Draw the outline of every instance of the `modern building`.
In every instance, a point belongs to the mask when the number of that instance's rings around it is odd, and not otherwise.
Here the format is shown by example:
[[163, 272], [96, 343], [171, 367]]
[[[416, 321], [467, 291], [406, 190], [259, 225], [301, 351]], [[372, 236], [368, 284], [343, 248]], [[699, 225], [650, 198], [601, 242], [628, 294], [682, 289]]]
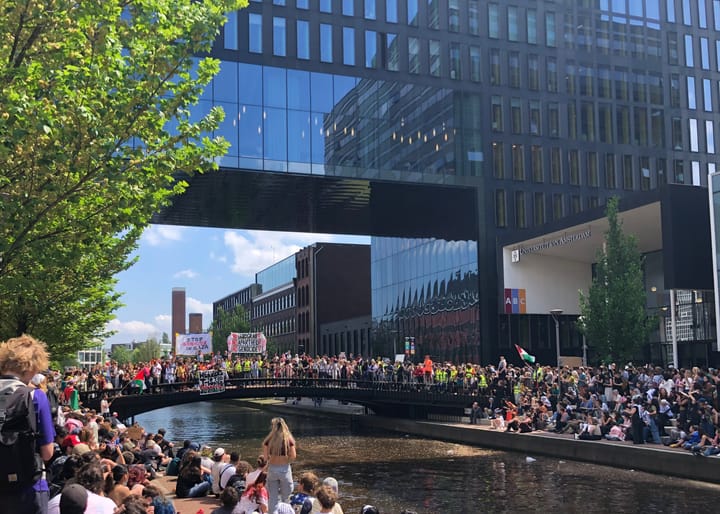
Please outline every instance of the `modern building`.
[[185, 288], [179, 287], [175, 287], [172, 289], [171, 310], [171, 329], [172, 331], [171, 338], [173, 353], [175, 353], [176, 334], [186, 334], [186, 293]]
[[[251, 298], [247, 308], [251, 330], [261, 332], [281, 350], [289, 350], [293, 353], [324, 354], [336, 354], [342, 351], [355, 354], [370, 355], [370, 250], [368, 245], [325, 243], [315, 243], [277, 262], [256, 274], [255, 295]], [[214, 303], [214, 311], [221, 304], [238, 292]]]
[[[218, 133], [231, 142], [230, 152], [221, 160], [222, 172], [191, 178], [189, 191], [156, 218], [163, 223], [372, 235], [372, 345], [377, 353], [389, 354], [406, 337], [414, 337], [418, 353], [459, 360], [491, 361], [505, 351], [501, 342], [507, 321], [502, 300], [505, 287], [497, 241], [528, 239], [566, 218], [600, 210], [609, 197], [663, 189], [667, 183], [706, 187], [716, 165], [720, 69], [720, 0], [711, 0], [307, 0], [258, 0], [230, 16], [212, 54], [221, 60], [221, 72], [201, 98], [201, 111], [220, 104], [227, 115]], [[549, 341], [555, 332], [545, 313], [545, 333], [532, 336]], [[563, 352], [573, 349], [574, 334], [562, 334]], [[308, 323], [302, 334], [318, 334]], [[696, 233], [698, 240], [708, 240], [710, 234]]]
[[85, 369], [93, 368], [95, 366], [104, 364], [105, 351], [101, 345], [97, 347], [84, 349], [77, 352], [78, 367]]

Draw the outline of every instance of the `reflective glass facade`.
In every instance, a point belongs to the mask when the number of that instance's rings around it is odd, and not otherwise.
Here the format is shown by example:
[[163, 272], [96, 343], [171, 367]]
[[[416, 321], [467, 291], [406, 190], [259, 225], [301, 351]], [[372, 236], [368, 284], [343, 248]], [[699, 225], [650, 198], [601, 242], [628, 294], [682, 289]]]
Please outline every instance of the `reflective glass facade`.
[[473, 241], [451, 241], [428, 239], [373, 238], [371, 246], [371, 276], [372, 288], [373, 346], [378, 354], [390, 355], [397, 350], [403, 353], [405, 337], [415, 337], [416, 352], [428, 353], [437, 358], [458, 362], [469, 360], [477, 362], [479, 358], [478, 338], [479, 306], [477, 242]]
[[[508, 2], [493, 0], [364, 0], [328, 2], [254, 1], [229, 19], [213, 54], [222, 60], [222, 71], [200, 101], [198, 114], [220, 104], [227, 114], [219, 133], [232, 145], [220, 164], [227, 169], [470, 187], [477, 193], [476, 217], [479, 225], [475, 254], [478, 336], [472, 335], [484, 360], [508, 349], [498, 345], [501, 280], [497, 275], [495, 240], [510, 233], [542, 230], [546, 223], [604, 205], [608, 197], [655, 189], [673, 183], [707, 187], [708, 173], [715, 170], [720, 98], [720, 0], [547, 0]], [[403, 294], [427, 291], [425, 274], [416, 268], [406, 279], [374, 270], [385, 259], [418, 259], [429, 241], [398, 239], [380, 253], [373, 252], [373, 311], [377, 328], [385, 327], [401, 309]], [[450, 270], [432, 261], [432, 274]], [[445, 352], [441, 343], [427, 339], [437, 353]]]
[[[198, 107], [199, 112], [208, 112], [212, 105], [222, 105], [226, 118], [217, 133], [230, 142], [230, 149], [220, 162], [224, 167], [266, 171], [379, 178], [391, 171], [396, 178], [411, 180], [419, 179], [443, 183], [446, 176], [480, 176], [482, 160], [479, 114], [482, 110], [479, 94], [461, 94], [449, 88], [423, 86], [325, 73], [319, 73], [228, 61], [222, 61], [220, 73], [206, 91]], [[238, 87], [239, 77], [243, 77], [243, 87]], [[458, 137], [458, 130], [462, 130], [463, 138]]]
[[262, 293], [266, 293], [278, 287], [292, 283], [296, 276], [295, 257], [294, 254], [259, 272], [256, 275], [256, 284], [260, 285], [262, 289]]

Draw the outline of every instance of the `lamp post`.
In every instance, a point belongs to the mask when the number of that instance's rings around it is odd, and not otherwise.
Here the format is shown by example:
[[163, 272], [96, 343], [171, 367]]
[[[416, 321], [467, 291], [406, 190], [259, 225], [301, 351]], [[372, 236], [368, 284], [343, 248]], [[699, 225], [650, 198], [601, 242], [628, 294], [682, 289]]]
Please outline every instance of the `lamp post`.
[[557, 367], [559, 368], [561, 364], [560, 342], [559, 323], [559, 317], [563, 312], [563, 310], [556, 308], [549, 311], [555, 323], [556, 348], [556, 353]]
[[583, 366], [587, 367], [587, 354], [586, 333], [586, 329], [585, 320], [583, 316], [579, 316], [577, 320], [577, 325], [581, 332], [582, 338], [582, 349], [583, 353], [582, 360]]

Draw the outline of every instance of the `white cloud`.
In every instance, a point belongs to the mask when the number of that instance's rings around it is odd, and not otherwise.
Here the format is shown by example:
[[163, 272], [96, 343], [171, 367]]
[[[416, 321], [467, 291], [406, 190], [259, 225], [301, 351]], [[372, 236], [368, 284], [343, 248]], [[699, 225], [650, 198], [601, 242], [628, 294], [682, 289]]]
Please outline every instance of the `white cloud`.
[[227, 263], [227, 257], [224, 255], [219, 255], [217, 254], [213, 251], [211, 251], [209, 256], [211, 260], [223, 263]]
[[185, 269], [174, 274], [172, 278], [183, 278], [192, 279], [197, 277], [199, 273], [197, 273], [191, 269]]
[[124, 321], [115, 318], [106, 325], [107, 330], [115, 331], [117, 333], [108, 340], [109, 343], [128, 343], [134, 341], [141, 341], [145, 340], [149, 337], [158, 337], [162, 332], [161, 328], [153, 324], [138, 320]]
[[203, 329], [207, 327], [212, 319], [213, 306], [212, 303], [204, 303], [200, 300], [196, 299], [192, 297], [187, 297], [186, 302], [186, 308], [188, 314], [193, 313], [201, 313], [203, 316]]
[[142, 237], [145, 242], [151, 246], [157, 246], [171, 242], [181, 241], [185, 227], [162, 225], [150, 225], [144, 232]]
[[328, 240], [328, 238], [318, 239], [319, 234], [257, 231], [225, 231], [224, 236], [224, 243], [232, 253], [231, 270], [235, 273], [250, 276], [293, 254], [302, 248], [320, 240]]

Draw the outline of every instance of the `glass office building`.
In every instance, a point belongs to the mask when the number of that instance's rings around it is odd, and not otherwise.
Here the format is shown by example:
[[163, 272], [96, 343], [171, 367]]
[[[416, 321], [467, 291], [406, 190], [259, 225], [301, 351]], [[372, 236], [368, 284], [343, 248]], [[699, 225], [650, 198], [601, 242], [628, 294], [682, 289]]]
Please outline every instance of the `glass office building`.
[[[338, 177], [361, 181], [471, 188], [475, 199], [463, 208], [477, 227], [475, 238], [374, 238], [372, 254], [373, 321], [378, 345], [415, 336], [419, 351], [442, 357], [490, 360], [508, 350], [497, 342], [502, 298], [496, 243], [498, 237], [529, 231], [604, 204], [609, 197], [658, 188], [669, 182], [707, 188], [707, 174], [715, 172], [720, 90], [720, 0], [264, 0], [230, 15], [212, 54], [222, 61], [221, 72], [201, 99], [201, 112], [220, 104], [227, 114], [219, 133], [232, 143], [222, 168], [291, 176]], [[448, 313], [428, 321], [427, 312]]]

